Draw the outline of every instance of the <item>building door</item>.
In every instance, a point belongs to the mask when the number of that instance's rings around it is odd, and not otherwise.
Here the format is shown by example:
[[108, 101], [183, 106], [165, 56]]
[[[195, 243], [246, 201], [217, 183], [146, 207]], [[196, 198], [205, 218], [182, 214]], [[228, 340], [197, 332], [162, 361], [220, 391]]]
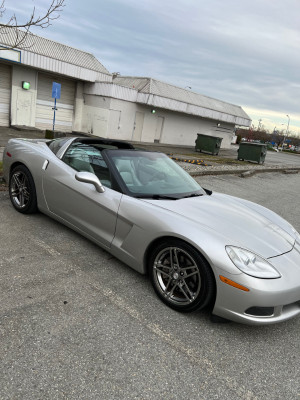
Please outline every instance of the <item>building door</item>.
[[57, 106], [55, 126], [55, 130], [69, 132], [67, 131], [72, 131], [73, 117], [74, 112], [75, 92], [76, 88], [75, 81], [63, 79], [58, 76], [39, 73], [38, 78], [37, 92], [36, 121], [36, 127], [42, 129], [52, 129], [53, 119], [53, 112], [54, 100], [52, 97], [52, 83], [56, 82], [61, 84], [61, 98], [57, 100]]
[[143, 128], [144, 118], [144, 113], [142, 112], [136, 111], [135, 118], [135, 123], [134, 121], [132, 140], [135, 141], [141, 141], [142, 132]]
[[17, 99], [16, 120], [16, 125], [25, 126], [31, 126], [32, 106], [33, 97], [33, 93], [25, 90], [18, 90], [17, 93]]
[[155, 135], [154, 142], [160, 142], [161, 140], [163, 130], [164, 118], [165, 117], [158, 117], [156, 123]]
[[10, 109], [11, 89], [11, 67], [7, 65], [3, 64], [0, 64], [0, 126], [9, 126], [10, 122]]
[[108, 137], [111, 138], [116, 139], [116, 138], [120, 139], [120, 125], [121, 115], [121, 111], [117, 110], [110, 110], [109, 120], [108, 131]]

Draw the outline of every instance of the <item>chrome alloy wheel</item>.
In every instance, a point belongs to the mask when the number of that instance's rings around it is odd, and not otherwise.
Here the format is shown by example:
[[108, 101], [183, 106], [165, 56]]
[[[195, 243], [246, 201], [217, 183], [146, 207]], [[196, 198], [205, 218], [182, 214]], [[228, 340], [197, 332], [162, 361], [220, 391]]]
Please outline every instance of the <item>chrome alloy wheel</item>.
[[198, 297], [201, 289], [201, 275], [197, 264], [190, 254], [182, 249], [177, 247], [164, 247], [157, 255], [154, 261], [154, 281], [157, 288], [169, 303], [170, 302], [176, 305], [182, 305], [182, 306], [190, 304]]
[[11, 180], [10, 189], [11, 198], [17, 208], [22, 209], [26, 207], [30, 200], [30, 189], [29, 185], [28, 178], [25, 173], [19, 170], [18, 170], [11, 176]]

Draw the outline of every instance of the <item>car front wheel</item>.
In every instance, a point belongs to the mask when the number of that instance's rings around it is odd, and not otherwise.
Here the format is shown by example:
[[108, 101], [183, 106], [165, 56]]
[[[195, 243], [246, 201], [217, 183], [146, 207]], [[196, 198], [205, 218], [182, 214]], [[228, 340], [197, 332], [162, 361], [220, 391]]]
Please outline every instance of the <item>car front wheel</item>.
[[9, 183], [9, 193], [11, 201], [15, 209], [21, 213], [28, 214], [33, 213], [37, 211], [37, 205], [35, 185], [31, 174], [29, 170], [23, 165], [18, 165], [12, 170]]
[[213, 273], [210, 267], [206, 261], [197, 250], [187, 243], [175, 239], [166, 241], [160, 244], [152, 253], [149, 263], [149, 270], [152, 283], [155, 291], [162, 301], [175, 310], [184, 312], [188, 312], [203, 308], [210, 303], [213, 299], [215, 291], [215, 282]]

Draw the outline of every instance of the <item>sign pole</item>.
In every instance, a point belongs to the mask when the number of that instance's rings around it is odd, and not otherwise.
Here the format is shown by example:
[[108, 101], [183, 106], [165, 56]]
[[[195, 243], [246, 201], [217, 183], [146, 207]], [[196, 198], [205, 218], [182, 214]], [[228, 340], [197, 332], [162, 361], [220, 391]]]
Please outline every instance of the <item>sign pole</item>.
[[54, 107], [53, 108], [54, 112], [53, 123], [53, 132], [54, 134], [55, 126], [55, 113], [57, 109], [56, 106], [56, 99], [55, 97], [54, 103]]
[[54, 110], [53, 123], [53, 136], [54, 138], [55, 122], [55, 118], [57, 109], [56, 104], [57, 99], [60, 99], [61, 91], [61, 84], [54, 82], [52, 84], [52, 98], [54, 98], [54, 107], [51, 108]]

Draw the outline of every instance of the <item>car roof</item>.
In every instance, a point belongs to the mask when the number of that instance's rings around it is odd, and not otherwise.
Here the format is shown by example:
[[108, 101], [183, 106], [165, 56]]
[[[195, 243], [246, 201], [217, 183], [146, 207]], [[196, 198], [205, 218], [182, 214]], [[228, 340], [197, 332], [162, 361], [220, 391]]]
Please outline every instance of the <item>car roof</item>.
[[118, 149], [134, 149], [133, 145], [125, 141], [116, 140], [112, 139], [101, 138], [87, 138], [77, 137], [72, 143], [79, 142], [83, 144], [96, 144], [106, 146], [112, 146]]

